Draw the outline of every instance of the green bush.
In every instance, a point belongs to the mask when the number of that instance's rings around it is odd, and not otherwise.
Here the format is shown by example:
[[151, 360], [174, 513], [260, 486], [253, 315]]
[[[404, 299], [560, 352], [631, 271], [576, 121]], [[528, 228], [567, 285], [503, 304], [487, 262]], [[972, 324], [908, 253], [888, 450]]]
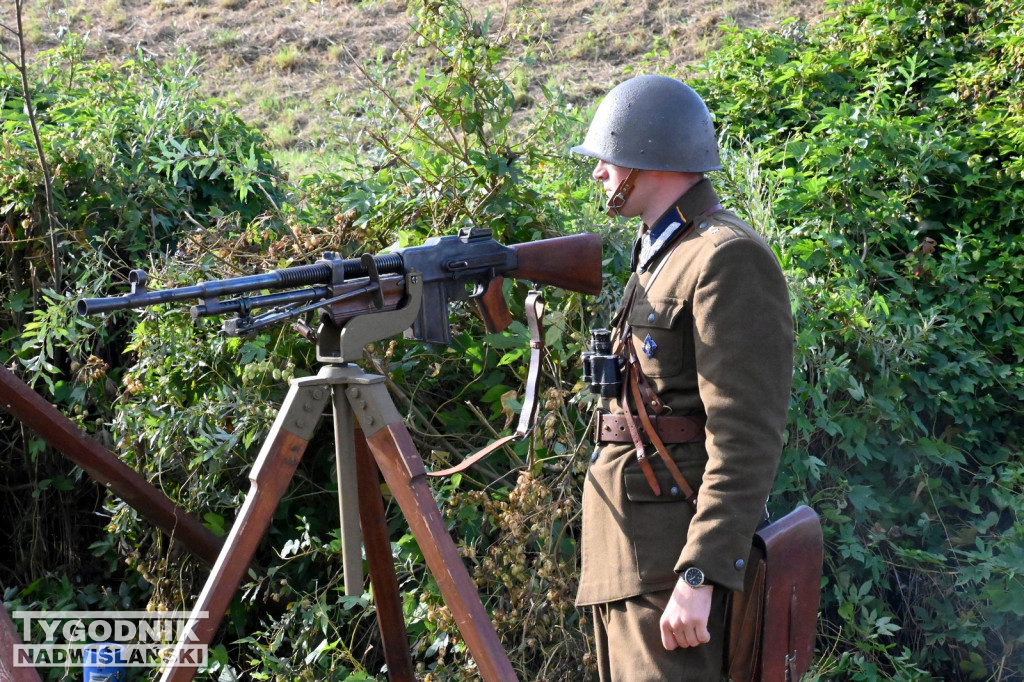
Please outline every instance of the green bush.
[[1018, 2], [967, 3], [885, 0], [838, 7], [836, 17], [805, 33], [792, 26], [789, 35], [737, 34], [704, 65], [699, 81], [726, 139], [741, 140], [746, 166], [732, 169], [738, 180], [754, 178], [770, 196], [770, 210], [761, 212], [793, 284], [797, 326], [797, 362], [789, 442], [776, 488], [776, 509], [806, 499], [824, 514], [827, 558], [820, 676], [824, 679], [1016, 679], [1024, 665], [1024, 635], [1019, 617], [1024, 601], [1021, 453], [1024, 305], [1019, 274], [1024, 263], [1019, 205], [1024, 198], [1022, 66], [1024, 15]]
[[83, 43], [72, 37], [61, 49], [43, 55], [28, 68], [34, 84], [30, 94], [40, 129], [40, 145], [51, 170], [56, 224], [49, 224], [42, 172], [27, 115], [20, 79], [9, 64], [1, 71], [3, 130], [0, 164], [0, 213], [5, 229], [2, 244], [6, 264], [0, 279], [6, 295], [0, 314], [6, 328], [0, 361], [7, 362], [14, 354], [43, 379], [67, 368], [52, 365], [59, 353], [48, 334], [56, 334], [75, 361], [83, 361], [93, 350], [89, 324], [64, 318], [61, 325], [47, 324], [43, 293], [49, 291], [51, 305], [87, 292], [105, 292], [115, 283], [123, 282], [128, 268], [144, 265], [148, 259], [172, 252], [184, 235], [228, 217], [245, 225], [264, 212], [279, 194], [277, 173], [260, 137], [236, 118], [199, 97], [195, 62], [181, 59], [162, 67], [142, 58], [117, 65], [105, 62], [82, 62]]
[[[52, 174], [54, 221], [49, 220], [43, 175], [19, 73], [6, 61], [0, 72], [0, 250], [0, 362], [17, 370], [26, 381], [106, 446], [114, 446], [119, 438], [110, 425], [133, 391], [126, 368], [137, 357], [138, 343], [130, 347], [128, 316], [86, 320], [74, 313], [78, 298], [119, 293], [126, 285], [128, 269], [158, 263], [200, 233], [218, 226], [241, 234], [281, 196], [280, 179], [260, 135], [215, 104], [200, 97], [195, 63], [182, 58], [160, 66], [142, 57], [119, 64], [83, 61], [84, 42], [71, 36], [61, 49], [41, 55], [26, 66], [30, 81], [29, 100], [36, 114], [42, 151]], [[40, 436], [19, 427], [5, 414], [0, 420], [0, 480], [6, 495], [0, 501], [6, 522], [0, 536], [10, 549], [3, 563], [6, 596], [27, 608], [141, 608], [158, 582], [138, 556], [167, 551], [150, 549], [151, 534], [121, 535], [126, 506], [115, 500], [103, 511], [103, 491], [68, 460], [47, 447]], [[181, 320], [164, 331], [180, 342], [195, 331]], [[147, 446], [141, 441], [122, 451], [130, 463], [132, 449]], [[141, 570], [124, 573], [125, 559]], [[161, 420], [168, 414], [162, 407], [155, 410]]]

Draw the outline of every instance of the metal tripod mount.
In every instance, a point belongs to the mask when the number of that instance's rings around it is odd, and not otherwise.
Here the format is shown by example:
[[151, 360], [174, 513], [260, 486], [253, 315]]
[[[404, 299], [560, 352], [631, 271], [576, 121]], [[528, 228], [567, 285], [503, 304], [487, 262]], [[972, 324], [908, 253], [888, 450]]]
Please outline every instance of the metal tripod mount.
[[367, 374], [351, 361], [361, 358], [365, 344], [395, 335], [409, 328], [422, 306], [423, 282], [418, 272], [406, 272], [406, 303], [398, 309], [355, 316], [340, 327], [324, 321], [317, 333], [317, 359], [324, 364], [317, 375], [294, 380], [251, 471], [249, 491], [214, 566], [160, 679], [164, 682], [189, 682], [198, 670], [193, 662], [199, 646], [209, 646], [310, 440], [316, 432], [328, 403], [332, 405], [339, 490], [345, 588], [347, 594], [363, 594], [361, 527], [390, 682], [413, 682], [414, 676], [377, 473], [378, 468], [403, 513], [485, 682], [518, 680], [428, 487], [424, 464], [380, 376]]

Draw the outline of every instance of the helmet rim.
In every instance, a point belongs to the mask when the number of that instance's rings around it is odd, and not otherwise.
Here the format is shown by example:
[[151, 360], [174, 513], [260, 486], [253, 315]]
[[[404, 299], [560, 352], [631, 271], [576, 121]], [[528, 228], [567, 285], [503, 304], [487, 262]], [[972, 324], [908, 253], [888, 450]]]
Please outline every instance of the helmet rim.
[[572, 152], [601, 160], [619, 167], [680, 172], [706, 172], [722, 169], [716, 136], [710, 113], [700, 96], [687, 85], [676, 79], [664, 76], [648, 75], [634, 77], [615, 86], [599, 105], [582, 143], [571, 148]]

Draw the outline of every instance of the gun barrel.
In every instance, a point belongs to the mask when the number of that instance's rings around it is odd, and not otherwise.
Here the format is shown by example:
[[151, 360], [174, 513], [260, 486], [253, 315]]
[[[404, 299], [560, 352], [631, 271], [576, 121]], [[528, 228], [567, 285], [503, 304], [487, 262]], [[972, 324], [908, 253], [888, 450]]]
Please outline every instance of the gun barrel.
[[194, 320], [203, 317], [229, 314], [246, 314], [250, 311], [263, 308], [275, 307], [295, 303], [306, 303], [326, 298], [331, 294], [328, 286], [319, 286], [264, 295], [217, 301], [210, 300], [205, 303], [191, 306], [191, 314]]
[[[225, 296], [263, 290], [293, 288], [319, 284], [333, 284], [337, 267], [342, 268], [343, 279], [366, 277], [367, 269], [359, 259], [328, 258], [313, 264], [290, 267], [259, 274], [206, 282], [191, 286], [153, 291], [138, 291], [120, 296], [80, 299], [76, 307], [79, 315], [91, 315], [132, 308], [137, 308], [185, 300], [210, 300]], [[379, 273], [400, 273], [404, 271], [404, 263], [400, 254], [388, 254], [373, 257]], [[144, 281], [146, 275], [140, 272], [132, 274], [136, 280]]]

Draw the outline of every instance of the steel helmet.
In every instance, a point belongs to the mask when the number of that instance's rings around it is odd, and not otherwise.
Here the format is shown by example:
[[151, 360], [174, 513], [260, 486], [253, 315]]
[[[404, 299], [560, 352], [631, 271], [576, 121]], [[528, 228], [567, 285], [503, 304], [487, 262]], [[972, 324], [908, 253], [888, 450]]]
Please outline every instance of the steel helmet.
[[634, 169], [685, 172], [704, 172], [721, 169], [717, 140], [709, 111], [701, 98], [692, 88], [673, 78], [653, 75], [635, 77], [614, 87], [598, 107], [583, 143], [572, 148], [574, 152], [599, 159], [616, 166]]

